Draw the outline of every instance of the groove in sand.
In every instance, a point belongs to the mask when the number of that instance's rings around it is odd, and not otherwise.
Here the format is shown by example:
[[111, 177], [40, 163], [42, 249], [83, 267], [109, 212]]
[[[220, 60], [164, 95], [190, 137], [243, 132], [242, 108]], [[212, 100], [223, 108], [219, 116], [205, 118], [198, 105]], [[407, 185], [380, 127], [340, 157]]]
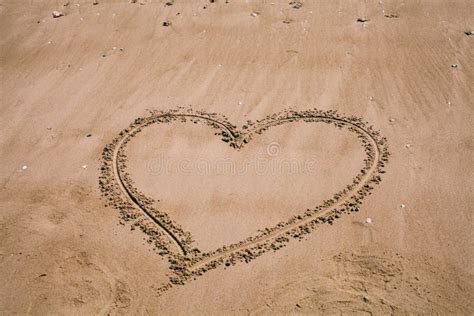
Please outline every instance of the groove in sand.
[[[269, 251], [275, 251], [283, 247], [293, 238], [301, 239], [305, 235], [311, 233], [317, 224], [331, 223], [342, 214], [357, 211], [363, 199], [373, 188], [370, 184], [380, 182], [384, 167], [389, 155], [386, 140], [359, 118], [353, 116], [347, 117], [339, 114], [335, 111], [327, 111], [311, 110], [299, 112], [288, 110], [269, 116], [255, 123], [249, 121], [240, 131], [223, 117], [190, 109], [179, 108], [166, 112], [152, 112], [151, 116], [137, 119], [126, 129], [121, 132], [104, 150], [102, 172], [99, 182], [102, 192], [112, 205], [121, 211], [123, 220], [136, 220], [133, 225], [139, 226], [149, 237], [149, 241], [154, 243], [160, 254], [167, 256], [170, 268], [176, 276], [170, 278], [170, 282], [161, 288], [162, 293], [175, 285], [181, 285], [195, 277], [224, 263], [228, 266], [239, 261], [248, 262]], [[171, 123], [178, 119], [185, 121], [189, 120], [195, 123], [203, 123], [219, 131], [218, 135], [233, 148], [238, 150], [251, 140], [253, 135], [260, 134], [271, 127], [290, 122], [301, 121], [312, 123], [328, 123], [340, 128], [344, 127], [357, 134], [366, 152], [365, 166], [347, 187], [312, 210], [307, 210], [304, 214], [296, 215], [272, 228], [266, 228], [258, 235], [250, 237], [240, 242], [220, 248], [212, 252], [202, 253], [196, 248], [192, 248], [192, 234], [186, 232], [165, 213], [159, 211], [154, 208], [152, 199], [146, 197], [133, 186], [133, 182], [126, 172], [126, 157], [124, 150], [128, 142], [145, 127], [157, 123]], [[142, 220], [143, 214], [147, 220]], [[156, 227], [150, 227], [150, 222]]]

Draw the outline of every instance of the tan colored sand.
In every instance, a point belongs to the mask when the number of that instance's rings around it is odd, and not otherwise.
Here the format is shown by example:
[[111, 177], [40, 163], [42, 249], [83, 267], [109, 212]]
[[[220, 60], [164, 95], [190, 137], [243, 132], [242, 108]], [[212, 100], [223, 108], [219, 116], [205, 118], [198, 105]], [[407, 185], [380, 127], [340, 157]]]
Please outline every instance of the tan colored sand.
[[259, 229], [270, 227], [306, 210], [317, 206], [347, 185], [363, 166], [364, 152], [355, 135], [320, 123], [292, 123], [272, 128], [261, 135], [255, 136], [250, 143], [237, 152], [215, 137], [210, 127], [188, 123], [150, 127], [134, 138], [127, 148], [129, 170], [136, 185], [145, 195], [161, 200], [157, 204], [158, 209], [164, 210], [186, 230], [191, 232], [197, 242], [196, 246], [203, 251], [210, 251], [222, 246], [238, 242], [256, 234]]
[[[474, 7], [470, 1], [305, 1], [301, 9], [292, 9], [286, 1], [184, 1], [176, 0], [172, 7], [156, 0], [133, 4], [126, 0], [71, 1], [67, 7], [55, 0], [28, 2], [1, 0], [0, 5], [0, 74], [1, 78], [0, 155], [0, 264], [3, 280], [0, 290], [0, 311], [5, 314], [84, 313], [246, 313], [297, 312], [450, 313], [473, 314], [473, 288], [473, 159], [473, 37], [463, 33], [472, 29]], [[182, 287], [174, 288], [159, 298], [154, 290], [167, 280], [168, 264], [143, 241], [144, 235], [118, 223], [117, 211], [105, 207], [97, 188], [100, 153], [122, 128], [151, 109], [167, 109], [190, 104], [197, 109], [224, 114], [238, 126], [290, 107], [300, 110], [313, 107], [335, 110], [364, 117], [387, 137], [392, 156], [383, 180], [364, 203], [361, 211], [318, 229], [302, 242], [293, 241], [275, 254], [268, 253], [250, 263], [216, 269]], [[286, 181], [251, 176], [241, 181], [236, 200], [229, 200], [229, 193], [209, 181], [200, 189], [207, 194], [183, 195], [176, 176], [156, 187], [136, 160], [130, 159], [131, 174], [152, 196], [165, 192], [161, 201], [201, 236], [201, 243], [218, 244], [218, 240], [233, 239], [290, 213], [292, 207], [314, 202], [307, 184], [327, 190], [352, 177], [358, 166], [348, 165], [359, 148], [352, 143], [342, 146], [352, 137], [320, 126], [298, 128], [288, 125], [268, 131], [241, 153], [231, 151], [204, 127], [194, 145], [207, 146], [211, 158], [228, 154], [238, 162], [257, 154], [265, 155], [267, 143], [279, 142], [285, 154], [320, 155], [313, 145], [328, 144], [319, 160], [325, 166], [339, 170], [324, 173], [321, 182], [307, 175]], [[147, 161], [156, 149], [172, 148], [175, 135], [181, 142], [188, 132], [170, 128], [167, 137], [137, 136], [132, 156]], [[218, 204], [244, 207], [245, 218], [237, 218], [241, 230], [229, 228], [229, 215], [210, 237], [203, 223], [211, 222]], [[196, 204], [207, 211], [195, 222], [184, 209]], [[260, 187], [262, 192], [278, 193], [275, 200], [257, 195], [242, 199]], [[198, 154], [191, 147], [178, 146], [175, 153], [188, 157]], [[254, 217], [246, 207], [264, 203], [264, 214]], [[295, 198], [289, 194], [295, 184], [303, 187]], [[66, 16], [53, 20], [51, 11], [62, 10]], [[324, 139], [311, 139], [315, 131], [321, 132]], [[192, 177], [186, 185], [192, 186], [200, 180]], [[361, 16], [370, 19], [365, 23], [355, 22]], [[368, 216], [374, 220], [372, 225], [363, 224]], [[318, 190], [314, 197], [319, 200], [324, 192]], [[161, 26], [164, 20], [171, 22], [169, 27]], [[396, 12], [398, 18], [383, 17]], [[277, 213], [269, 212], [275, 202]]]

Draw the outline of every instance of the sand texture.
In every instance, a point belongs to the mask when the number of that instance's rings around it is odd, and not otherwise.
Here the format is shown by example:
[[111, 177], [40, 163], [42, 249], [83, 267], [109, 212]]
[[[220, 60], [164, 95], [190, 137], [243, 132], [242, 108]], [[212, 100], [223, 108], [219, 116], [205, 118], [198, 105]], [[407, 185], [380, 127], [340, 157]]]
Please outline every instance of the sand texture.
[[3, 278], [0, 288], [0, 314], [408, 314], [474, 314], [474, 224], [472, 216], [474, 177], [474, 90], [474, 2], [465, 0], [381, 1], [175, 0], [55, 0], [27, 1], [0, 0], [0, 267]]

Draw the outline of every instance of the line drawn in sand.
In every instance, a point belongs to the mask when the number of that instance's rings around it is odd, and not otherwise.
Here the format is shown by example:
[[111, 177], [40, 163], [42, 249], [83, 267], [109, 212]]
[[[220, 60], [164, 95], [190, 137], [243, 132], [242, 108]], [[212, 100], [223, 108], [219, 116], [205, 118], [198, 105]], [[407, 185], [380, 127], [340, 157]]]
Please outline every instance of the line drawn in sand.
[[[169, 111], [151, 111], [149, 116], [137, 119], [115, 137], [113, 141], [105, 147], [102, 153], [101, 174], [99, 178], [99, 187], [108, 204], [119, 211], [121, 220], [131, 223], [131, 229], [139, 228], [148, 236], [148, 240], [159, 254], [167, 258], [172, 272], [169, 282], [158, 289], [158, 293], [162, 294], [174, 286], [182, 285], [198, 276], [221, 265], [230, 266], [240, 262], [248, 262], [269, 251], [275, 251], [285, 246], [292, 239], [301, 239], [321, 224], [331, 224], [343, 215], [358, 211], [363, 200], [381, 180], [381, 175], [390, 155], [388, 149], [386, 138], [360, 118], [353, 116], [346, 116], [333, 110], [325, 111], [314, 109], [303, 111], [286, 110], [269, 116], [255, 122], [249, 121], [239, 129], [230, 123], [225, 116], [180, 107]], [[256, 135], [261, 134], [271, 127], [291, 122], [301, 121], [309, 123], [324, 123], [356, 134], [365, 150], [364, 166], [347, 186], [320, 205], [297, 214], [271, 228], [261, 228], [257, 234], [239, 242], [205, 253], [193, 246], [192, 234], [186, 231], [166, 213], [156, 209], [153, 199], [146, 196], [135, 187], [130, 175], [126, 171], [127, 159], [125, 148], [132, 138], [148, 126], [155, 124], [170, 124], [176, 121], [205, 124], [214, 129], [221, 140], [237, 150], [241, 149]]]

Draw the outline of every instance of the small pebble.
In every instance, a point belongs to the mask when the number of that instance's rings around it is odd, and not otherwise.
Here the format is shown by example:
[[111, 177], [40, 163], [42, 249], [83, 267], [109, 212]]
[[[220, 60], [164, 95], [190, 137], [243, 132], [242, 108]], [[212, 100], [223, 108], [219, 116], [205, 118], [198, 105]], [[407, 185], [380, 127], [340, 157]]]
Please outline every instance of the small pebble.
[[300, 9], [303, 5], [303, 3], [299, 1], [293, 1], [289, 2], [289, 5], [293, 7], [292, 8], [296, 9]]
[[54, 18], [58, 18], [64, 15], [62, 12], [56, 10], [52, 12], [53, 19]]
[[393, 13], [391, 14], [385, 14], [384, 17], [387, 18], [399, 18], [399, 17], [398, 13]]

